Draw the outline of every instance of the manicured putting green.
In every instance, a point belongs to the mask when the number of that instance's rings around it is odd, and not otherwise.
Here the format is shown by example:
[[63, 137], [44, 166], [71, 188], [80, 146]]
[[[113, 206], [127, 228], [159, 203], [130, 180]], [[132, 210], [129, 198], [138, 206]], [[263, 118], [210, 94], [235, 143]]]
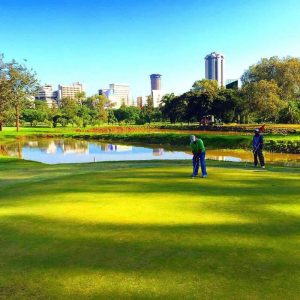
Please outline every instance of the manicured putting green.
[[189, 162], [133, 162], [51, 166], [2, 158], [0, 164], [0, 298], [17, 299], [300, 299], [300, 174], [298, 169], [275, 167], [263, 171], [242, 165], [208, 162], [209, 179], [189, 179], [191, 168]]

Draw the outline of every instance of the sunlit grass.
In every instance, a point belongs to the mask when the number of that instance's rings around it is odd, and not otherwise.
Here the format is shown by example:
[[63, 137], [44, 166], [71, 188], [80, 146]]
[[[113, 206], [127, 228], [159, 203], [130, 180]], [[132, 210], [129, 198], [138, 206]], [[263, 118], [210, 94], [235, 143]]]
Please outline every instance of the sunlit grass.
[[52, 166], [29, 162], [0, 158], [0, 242], [0, 297], [16, 299], [151, 299], [297, 299], [300, 291], [300, 243], [299, 236], [300, 230], [299, 169], [275, 167], [265, 171], [244, 167], [240, 165], [209, 162], [209, 179], [189, 179], [191, 168], [188, 162], [158, 162], [96, 163], [80, 165], [64, 165]]

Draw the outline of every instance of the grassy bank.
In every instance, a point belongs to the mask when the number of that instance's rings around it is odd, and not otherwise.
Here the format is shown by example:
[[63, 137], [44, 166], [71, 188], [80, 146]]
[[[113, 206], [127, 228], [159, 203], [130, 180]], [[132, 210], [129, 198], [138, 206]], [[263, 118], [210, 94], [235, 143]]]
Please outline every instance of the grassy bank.
[[[120, 131], [114, 132], [110, 127], [106, 128], [82, 130], [74, 128], [60, 128], [56, 129], [46, 128], [24, 128], [18, 133], [11, 129], [0, 132], [0, 138], [20, 138], [28, 136], [51, 137], [70, 137], [88, 139], [94, 139], [125, 142], [133, 142], [151, 144], [178, 146], [187, 146], [189, 143], [189, 137], [192, 132], [187, 133], [177, 132], [170, 132], [148, 129], [145, 127], [130, 129], [125, 127]], [[208, 149], [250, 149], [251, 147], [252, 135], [232, 134], [221, 134], [197, 133], [196, 135], [202, 138]], [[265, 135], [265, 149], [268, 151], [288, 153], [300, 153], [300, 135]]]
[[0, 298], [9, 299], [228, 299], [298, 299], [300, 291], [300, 267], [299, 236], [300, 230], [299, 169], [273, 167], [265, 171], [243, 168], [239, 165], [209, 162], [207, 180], [187, 178], [192, 170], [188, 162], [162, 162], [98, 163], [78, 165], [62, 165], [52, 166], [0, 157], [0, 235], [1, 239], [0, 256]]

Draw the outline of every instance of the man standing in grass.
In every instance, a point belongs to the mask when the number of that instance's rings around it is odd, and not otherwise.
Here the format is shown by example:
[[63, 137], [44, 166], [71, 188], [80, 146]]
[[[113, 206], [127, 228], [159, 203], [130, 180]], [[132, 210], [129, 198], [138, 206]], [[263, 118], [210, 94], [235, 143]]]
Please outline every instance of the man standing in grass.
[[255, 129], [255, 134], [253, 138], [253, 142], [252, 144], [253, 148], [254, 162], [254, 166], [257, 167], [258, 163], [258, 158], [260, 163], [260, 164], [263, 169], [265, 168], [265, 165], [264, 158], [262, 150], [263, 150], [263, 138], [261, 134], [259, 129]]
[[199, 166], [199, 160], [201, 164], [202, 178], [206, 178], [207, 176], [205, 160], [205, 149], [203, 141], [199, 138], [199, 139], [193, 135], [190, 137], [191, 141], [190, 145], [193, 155], [193, 171], [192, 178], [196, 178], [194, 177], [198, 176]]

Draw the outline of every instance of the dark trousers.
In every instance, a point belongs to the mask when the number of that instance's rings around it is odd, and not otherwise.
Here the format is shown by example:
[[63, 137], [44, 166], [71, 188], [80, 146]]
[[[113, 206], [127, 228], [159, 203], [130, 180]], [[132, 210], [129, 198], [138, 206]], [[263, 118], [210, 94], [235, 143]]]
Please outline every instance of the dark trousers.
[[258, 164], [258, 160], [259, 158], [260, 165], [263, 166], [265, 165], [264, 157], [263, 154], [262, 149], [256, 149], [258, 150], [254, 151], [254, 165], [257, 166]]
[[205, 151], [202, 152], [198, 154], [194, 154], [193, 157], [193, 176], [198, 176], [199, 167], [199, 163], [200, 161], [202, 176], [206, 176], [207, 175], [205, 159]]

